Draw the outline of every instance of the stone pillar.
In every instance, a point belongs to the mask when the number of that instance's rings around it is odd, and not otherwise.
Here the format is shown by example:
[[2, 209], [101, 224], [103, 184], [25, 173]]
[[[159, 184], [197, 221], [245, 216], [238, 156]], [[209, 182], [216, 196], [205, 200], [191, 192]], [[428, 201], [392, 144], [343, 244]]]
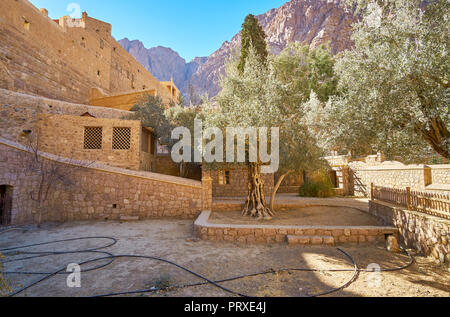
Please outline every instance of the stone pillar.
[[202, 207], [203, 211], [208, 211], [212, 210], [212, 182], [211, 173], [208, 171], [202, 171]]
[[343, 191], [342, 195], [346, 196], [350, 195], [351, 190], [350, 187], [350, 170], [348, 166], [344, 166], [343, 168], [342, 166], [342, 173]]
[[424, 166], [424, 179], [423, 183], [424, 189], [427, 189], [425, 188], [433, 183], [432, 178], [432, 169], [428, 166]]

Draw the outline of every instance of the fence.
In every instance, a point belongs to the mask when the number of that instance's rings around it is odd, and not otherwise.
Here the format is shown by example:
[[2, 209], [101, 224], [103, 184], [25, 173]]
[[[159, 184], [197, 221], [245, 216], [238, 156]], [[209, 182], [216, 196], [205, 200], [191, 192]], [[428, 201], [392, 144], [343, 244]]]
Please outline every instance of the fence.
[[406, 207], [409, 210], [416, 211], [447, 219], [450, 219], [450, 199], [449, 195], [425, 192], [413, 191], [409, 187], [405, 189], [400, 189], [381, 187], [375, 186], [372, 182], [371, 187], [371, 200], [377, 200], [395, 204]]

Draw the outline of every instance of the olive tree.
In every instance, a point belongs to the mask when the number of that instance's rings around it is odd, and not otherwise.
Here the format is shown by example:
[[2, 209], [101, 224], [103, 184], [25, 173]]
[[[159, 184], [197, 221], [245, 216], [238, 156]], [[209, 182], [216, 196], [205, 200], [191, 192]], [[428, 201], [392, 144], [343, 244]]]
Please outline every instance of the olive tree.
[[347, 0], [352, 4], [357, 3], [361, 20], [355, 24], [352, 37], [354, 48], [345, 52], [336, 63], [335, 70], [339, 78], [338, 88], [341, 94], [324, 105], [317, 107], [316, 117], [321, 123], [321, 132], [329, 146], [337, 149], [350, 150], [362, 154], [369, 152], [383, 151], [389, 159], [399, 157], [405, 161], [414, 161], [436, 152], [446, 159], [450, 158], [449, 68], [450, 60], [447, 55], [450, 42], [450, 25], [449, 16], [450, 2], [446, 0], [437, 0], [428, 3], [416, 0], [377, 1], [363, 0]]

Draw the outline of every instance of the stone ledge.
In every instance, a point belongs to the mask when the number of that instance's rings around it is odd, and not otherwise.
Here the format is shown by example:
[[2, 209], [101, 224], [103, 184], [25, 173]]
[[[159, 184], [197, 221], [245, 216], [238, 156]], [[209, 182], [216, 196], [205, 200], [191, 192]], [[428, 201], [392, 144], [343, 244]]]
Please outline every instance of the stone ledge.
[[203, 211], [194, 224], [195, 233], [201, 240], [218, 241], [223, 241], [252, 244], [259, 243], [286, 243], [288, 236], [293, 236], [312, 237], [333, 238], [334, 243], [373, 243], [385, 240], [386, 235], [397, 235], [399, 230], [393, 227], [365, 226], [353, 227], [355, 226], [288, 226], [260, 225], [212, 224], [208, 222], [212, 211]]

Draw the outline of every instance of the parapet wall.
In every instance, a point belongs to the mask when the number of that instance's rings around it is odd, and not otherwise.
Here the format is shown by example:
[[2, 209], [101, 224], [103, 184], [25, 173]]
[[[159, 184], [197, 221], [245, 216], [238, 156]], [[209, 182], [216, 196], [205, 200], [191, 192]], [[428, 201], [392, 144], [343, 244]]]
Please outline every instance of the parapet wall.
[[[118, 220], [122, 217], [138, 217], [142, 219], [160, 217], [195, 218], [205, 208], [210, 208], [210, 197], [210, 183], [204, 188], [201, 182], [157, 174], [133, 171], [96, 164], [89, 166], [75, 164], [59, 157], [43, 153], [44, 157], [70, 172], [70, 187], [59, 184], [50, 192], [48, 200], [44, 204], [43, 221], [109, 220]], [[31, 199], [31, 193], [36, 191], [39, 183], [38, 175], [27, 170], [26, 159], [29, 154], [24, 146], [4, 139], [0, 139], [0, 185], [8, 185], [13, 187], [12, 224], [36, 223], [37, 219], [37, 203]]]

